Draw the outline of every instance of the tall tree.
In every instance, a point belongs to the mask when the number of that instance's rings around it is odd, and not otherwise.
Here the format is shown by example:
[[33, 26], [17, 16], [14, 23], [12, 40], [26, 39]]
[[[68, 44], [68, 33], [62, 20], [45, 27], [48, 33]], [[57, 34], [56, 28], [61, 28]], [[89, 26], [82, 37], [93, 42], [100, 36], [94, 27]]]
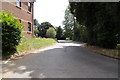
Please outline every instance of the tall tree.
[[72, 38], [74, 25], [74, 18], [73, 14], [71, 14], [70, 10], [70, 6], [67, 6], [69, 7], [65, 10], [65, 14], [64, 18], [65, 20], [63, 22], [65, 32], [64, 33], [65, 36], [70, 38], [71, 40]]
[[39, 25], [37, 24], [39, 24], [37, 19], [34, 19], [34, 25], [37, 26]]
[[37, 19], [34, 19], [34, 34], [37, 38], [38, 36], [38, 32], [39, 34], [38, 27], [40, 25]]
[[87, 32], [88, 34], [87, 35], [88, 39], [87, 37], [87, 42], [92, 45], [95, 45], [106, 48], [115, 48], [117, 43], [118, 42], [119, 42], [118, 40], [120, 33], [119, 34], [120, 26], [119, 28], [120, 24], [119, 22], [120, 14], [117, 13], [120, 13], [120, 4], [118, 3], [74, 3], [70, 2], [71, 9], [70, 7], [70, 9], [71, 11], [77, 19], [77, 23], [78, 21], [80, 25], [82, 25], [86, 26]]

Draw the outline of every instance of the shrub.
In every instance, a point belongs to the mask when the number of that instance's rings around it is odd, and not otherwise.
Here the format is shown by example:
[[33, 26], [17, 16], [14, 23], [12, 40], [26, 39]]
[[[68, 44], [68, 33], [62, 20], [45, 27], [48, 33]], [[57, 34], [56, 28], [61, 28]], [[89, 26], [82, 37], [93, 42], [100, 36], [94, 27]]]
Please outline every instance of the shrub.
[[3, 10], [1, 14], [0, 15], [0, 22], [2, 25], [2, 58], [8, 58], [13, 54], [16, 52], [16, 47], [19, 43], [22, 36], [21, 37], [21, 32], [23, 27], [21, 23], [20, 23], [17, 21], [19, 20], [14, 17], [13, 16], [10, 12], [7, 12]]
[[56, 33], [55, 29], [51, 27], [51, 28], [48, 29], [46, 33], [46, 36], [49, 38], [55, 38], [56, 37]]

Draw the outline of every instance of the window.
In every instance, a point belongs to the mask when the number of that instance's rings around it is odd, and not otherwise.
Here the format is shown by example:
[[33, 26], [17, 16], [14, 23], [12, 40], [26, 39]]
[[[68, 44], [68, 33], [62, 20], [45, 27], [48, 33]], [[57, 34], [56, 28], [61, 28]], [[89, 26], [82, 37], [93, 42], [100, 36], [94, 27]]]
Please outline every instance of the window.
[[32, 12], [31, 11], [31, 4], [32, 3], [28, 2], [28, 11]]
[[21, 0], [17, 0], [16, 5], [17, 7], [21, 7]]
[[31, 24], [32, 23], [28, 22], [28, 31], [31, 31]]

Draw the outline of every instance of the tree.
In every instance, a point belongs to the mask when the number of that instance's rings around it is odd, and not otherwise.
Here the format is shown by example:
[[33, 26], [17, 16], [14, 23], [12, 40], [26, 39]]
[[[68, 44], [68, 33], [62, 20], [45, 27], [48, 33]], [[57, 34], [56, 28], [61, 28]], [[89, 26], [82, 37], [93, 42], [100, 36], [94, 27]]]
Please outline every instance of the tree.
[[38, 37], [38, 32], [39, 34], [38, 28], [35, 28], [34, 31], [35, 36]]
[[87, 40], [88, 44], [93, 45], [95, 45], [106, 48], [115, 48], [117, 44], [119, 38], [120, 32], [119, 34], [120, 27], [117, 26], [120, 26], [119, 20], [120, 16], [120, 14], [117, 13], [120, 13], [120, 4], [118, 3], [71, 3], [70, 1], [70, 5], [72, 7], [70, 8], [72, 15], [73, 13], [76, 18], [77, 18], [77, 22], [81, 25], [86, 26], [87, 34]]
[[39, 32], [39, 36], [43, 37], [47, 37], [46, 34], [48, 28], [49, 30], [49, 28], [54, 26], [52, 25], [48, 22], [45, 22], [41, 23], [38, 27]]
[[74, 18], [73, 14], [71, 14], [70, 10], [70, 6], [67, 6], [69, 7], [65, 10], [65, 14], [64, 18], [65, 20], [63, 22], [65, 33], [64, 31], [64, 36], [69, 38], [72, 39], [73, 34], [74, 22]]
[[40, 25], [37, 19], [34, 19], [34, 34], [37, 38], [38, 37], [38, 33], [39, 33], [38, 29], [38, 25], [39, 27]]
[[34, 25], [37, 26], [39, 25], [39, 23], [37, 19], [34, 19]]
[[23, 27], [21, 23], [19, 23], [18, 19], [14, 18], [12, 14], [10, 12], [2, 11], [2, 13], [0, 13], [0, 23], [2, 23], [2, 54], [3, 52], [2, 57], [4, 58], [8, 58], [9, 57], [16, 52], [16, 47], [19, 43], [22, 36], [21, 37], [21, 32]]
[[60, 26], [56, 28], [56, 33], [57, 31], [56, 38], [58, 39], [62, 39], [63, 35], [63, 28], [62, 30], [61, 26]]
[[78, 41], [88, 42], [87, 41], [87, 33], [86, 26], [81, 25], [77, 24], [77, 25], [74, 29], [74, 31], [73, 40]]
[[56, 37], [56, 33], [55, 29], [51, 27], [51, 28], [48, 29], [46, 33], [46, 36], [49, 38], [55, 38]]

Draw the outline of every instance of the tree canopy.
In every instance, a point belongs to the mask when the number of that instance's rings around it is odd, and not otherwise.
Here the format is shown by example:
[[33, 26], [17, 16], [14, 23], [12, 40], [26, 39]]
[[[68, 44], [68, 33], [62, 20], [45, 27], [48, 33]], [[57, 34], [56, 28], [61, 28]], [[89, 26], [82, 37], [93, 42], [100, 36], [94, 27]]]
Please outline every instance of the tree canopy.
[[57, 27], [56, 26], [56, 31], [57, 35], [56, 33], [56, 38], [60, 40], [61, 38], [62, 40], [63, 34], [63, 28], [62, 30], [61, 26]]
[[56, 32], [54, 28], [53, 27], [49, 27], [51, 28], [47, 29], [46, 36], [49, 38], [55, 38], [56, 36]]
[[47, 37], [46, 34], [48, 28], [49, 30], [49, 28], [54, 26], [50, 24], [52, 23], [46, 22], [41, 23], [38, 27], [39, 32], [39, 36], [43, 37]]
[[34, 25], [37, 26], [39, 25], [39, 23], [37, 19], [34, 19]]
[[71, 9], [70, 7], [71, 12], [76, 18], [77, 22], [81, 25], [86, 26], [87, 34], [87, 40], [88, 44], [95, 45], [106, 48], [115, 48], [118, 42], [119, 42], [120, 32], [119, 33], [120, 27], [119, 28], [120, 24], [119, 22], [120, 16], [120, 4], [116, 2], [110, 3], [109, 2], [103, 3], [91, 3], [93, 2], [80, 3], [70, 2]]
[[64, 36], [69, 38], [72, 39], [73, 32], [74, 24], [74, 18], [73, 14], [71, 14], [70, 10], [70, 6], [68, 4], [68, 8], [65, 10], [65, 14], [64, 19], [66, 20], [63, 21], [64, 29]]

